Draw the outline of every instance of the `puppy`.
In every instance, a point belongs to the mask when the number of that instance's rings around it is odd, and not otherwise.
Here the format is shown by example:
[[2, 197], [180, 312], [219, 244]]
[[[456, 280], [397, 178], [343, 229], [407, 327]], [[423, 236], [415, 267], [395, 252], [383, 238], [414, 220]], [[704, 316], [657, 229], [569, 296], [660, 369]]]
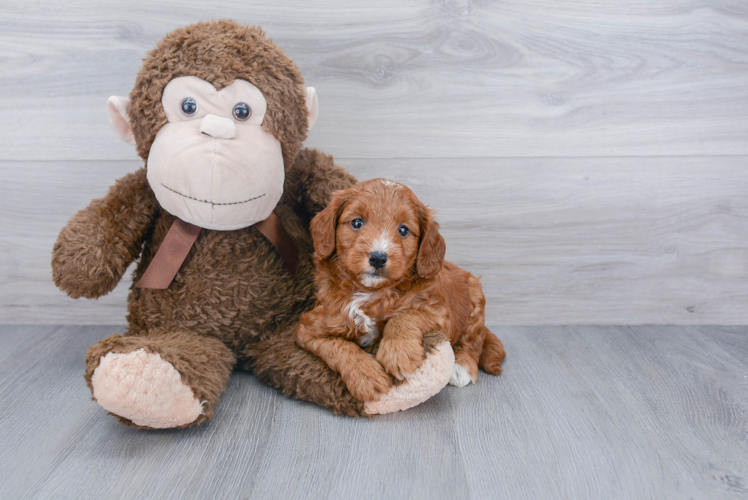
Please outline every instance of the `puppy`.
[[[378, 400], [381, 393], [387, 392], [392, 382], [390, 375], [400, 380], [415, 372], [425, 357], [422, 345], [422, 334], [432, 331], [442, 331], [449, 337], [455, 353], [456, 362], [450, 384], [461, 387], [477, 381], [479, 366], [492, 375], [499, 375], [505, 354], [502, 342], [484, 326], [485, 297], [478, 279], [451, 263], [444, 261], [445, 243], [431, 212], [406, 186], [384, 179], [374, 179], [335, 193], [330, 205], [311, 221], [311, 231], [314, 241], [316, 272], [316, 307], [302, 316], [296, 334], [297, 344], [323, 359], [334, 371], [338, 372], [354, 397], [366, 401]], [[382, 338], [375, 358], [361, 349]]]

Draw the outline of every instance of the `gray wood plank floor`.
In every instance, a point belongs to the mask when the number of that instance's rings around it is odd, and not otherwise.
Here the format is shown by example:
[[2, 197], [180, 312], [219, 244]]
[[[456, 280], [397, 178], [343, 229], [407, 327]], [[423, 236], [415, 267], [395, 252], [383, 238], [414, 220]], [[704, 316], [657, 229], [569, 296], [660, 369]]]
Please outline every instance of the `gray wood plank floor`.
[[509, 355], [504, 376], [496, 378], [483, 374], [477, 385], [462, 389], [448, 387], [432, 400], [407, 412], [368, 420], [342, 419], [314, 406], [288, 400], [247, 374], [236, 373], [213, 422], [198, 428], [178, 431], [139, 431], [121, 426], [93, 402], [81, 376], [85, 347], [119, 329], [107, 327], [2, 326], [0, 335], [0, 498], [409, 498], [557, 498], [561, 499], [748, 498], [748, 327], [492, 327], [505, 342]]

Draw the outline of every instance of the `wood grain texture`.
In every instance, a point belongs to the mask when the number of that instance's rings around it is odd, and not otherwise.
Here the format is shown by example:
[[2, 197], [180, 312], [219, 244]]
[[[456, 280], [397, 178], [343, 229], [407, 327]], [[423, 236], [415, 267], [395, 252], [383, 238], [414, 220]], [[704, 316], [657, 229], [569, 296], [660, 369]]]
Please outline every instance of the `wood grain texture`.
[[[748, 324], [748, 313], [748, 157], [703, 157], [699, 158], [541, 159], [477, 159], [343, 160], [339, 162], [362, 180], [381, 176], [404, 182], [425, 202], [436, 209], [447, 243], [447, 258], [482, 277], [489, 318], [503, 324]], [[110, 296], [98, 301], [71, 301], [51, 282], [50, 253], [58, 232], [70, 217], [93, 198], [103, 195], [114, 179], [138, 168], [137, 162], [0, 162], [0, 168], [7, 173], [4, 196], [0, 198], [0, 323], [96, 324], [123, 321], [130, 274]]]
[[449, 387], [426, 403], [406, 412], [363, 421], [337, 417], [318, 407], [291, 401], [246, 374], [235, 374], [213, 422], [199, 428], [177, 431], [140, 431], [121, 426], [93, 402], [81, 377], [86, 346], [115, 331], [117, 327], [0, 327], [0, 462], [0, 498], [342, 498], [383, 499], [525, 498], [588, 499], [613, 498], [746, 498], [748, 492], [748, 330], [744, 327], [507, 327], [492, 325], [510, 353], [501, 378], [481, 374], [478, 384], [461, 389]]
[[321, 116], [308, 142], [342, 158], [702, 155], [748, 154], [748, 3], [740, 0], [646, 0], [634, 2], [519, 0], [500, 2], [463, 0], [369, 1], [331, 0], [317, 1], [138, 1], [14, 2], [2, 1], [0, 27], [0, 160], [84, 160], [135, 159], [135, 153], [110, 132], [104, 110], [108, 95], [128, 95], [144, 54], [169, 30], [199, 20], [226, 17], [261, 25], [295, 59], [321, 98]]
[[100, 301], [70, 301], [50, 284], [50, 249], [62, 225], [117, 178], [140, 165], [133, 150], [110, 131], [103, 106], [109, 94], [128, 94], [145, 53], [169, 30], [202, 19], [228, 17], [262, 26], [295, 59], [320, 96], [322, 114], [306, 143], [333, 154], [361, 178], [391, 177], [409, 184], [439, 212], [449, 243], [449, 257], [483, 277], [491, 315], [503, 324], [734, 324], [747, 322], [746, 169], [748, 147], [748, 4], [739, 0], [603, 2], [429, 0], [372, 2], [338, 0], [265, 2], [134, 1], [14, 2], [0, 0], [0, 170], [5, 180], [0, 189], [0, 323], [113, 323], [123, 319], [129, 278]]

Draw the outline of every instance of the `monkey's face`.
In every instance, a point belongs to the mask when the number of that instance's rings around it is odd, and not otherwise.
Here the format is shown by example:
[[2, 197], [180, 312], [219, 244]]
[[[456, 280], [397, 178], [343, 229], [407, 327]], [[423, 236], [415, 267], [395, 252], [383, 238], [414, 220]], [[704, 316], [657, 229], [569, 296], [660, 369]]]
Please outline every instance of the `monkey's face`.
[[168, 121], [157, 133], [148, 157], [148, 181], [162, 207], [167, 211], [183, 220], [207, 229], [230, 230], [246, 227], [266, 219], [275, 207], [283, 193], [284, 175], [284, 164], [281, 144], [276, 137], [261, 127], [267, 108], [267, 101], [259, 89], [247, 81], [238, 80], [219, 91], [209, 83], [193, 75], [172, 79], [164, 89], [161, 101]]

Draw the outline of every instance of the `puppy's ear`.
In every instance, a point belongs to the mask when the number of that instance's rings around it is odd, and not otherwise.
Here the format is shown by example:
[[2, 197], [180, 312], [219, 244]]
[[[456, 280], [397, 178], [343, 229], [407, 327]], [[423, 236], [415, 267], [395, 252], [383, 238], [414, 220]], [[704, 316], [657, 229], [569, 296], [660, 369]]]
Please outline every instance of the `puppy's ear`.
[[418, 275], [422, 278], [430, 278], [437, 274], [441, 269], [443, 264], [446, 248], [445, 242], [439, 231], [439, 225], [434, 219], [432, 210], [419, 202], [418, 209], [419, 222], [421, 235], [416, 263], [416, 270]]
[[334, 191], [332, 200], [329, 205], [312, 219], [310, 229], [314, 244], [315, 253], [314, 257], [316, 261], [327, 259], [332, 255], [336, 247], [336, 229], [338, 220], [348, 199], [348, 191]]

